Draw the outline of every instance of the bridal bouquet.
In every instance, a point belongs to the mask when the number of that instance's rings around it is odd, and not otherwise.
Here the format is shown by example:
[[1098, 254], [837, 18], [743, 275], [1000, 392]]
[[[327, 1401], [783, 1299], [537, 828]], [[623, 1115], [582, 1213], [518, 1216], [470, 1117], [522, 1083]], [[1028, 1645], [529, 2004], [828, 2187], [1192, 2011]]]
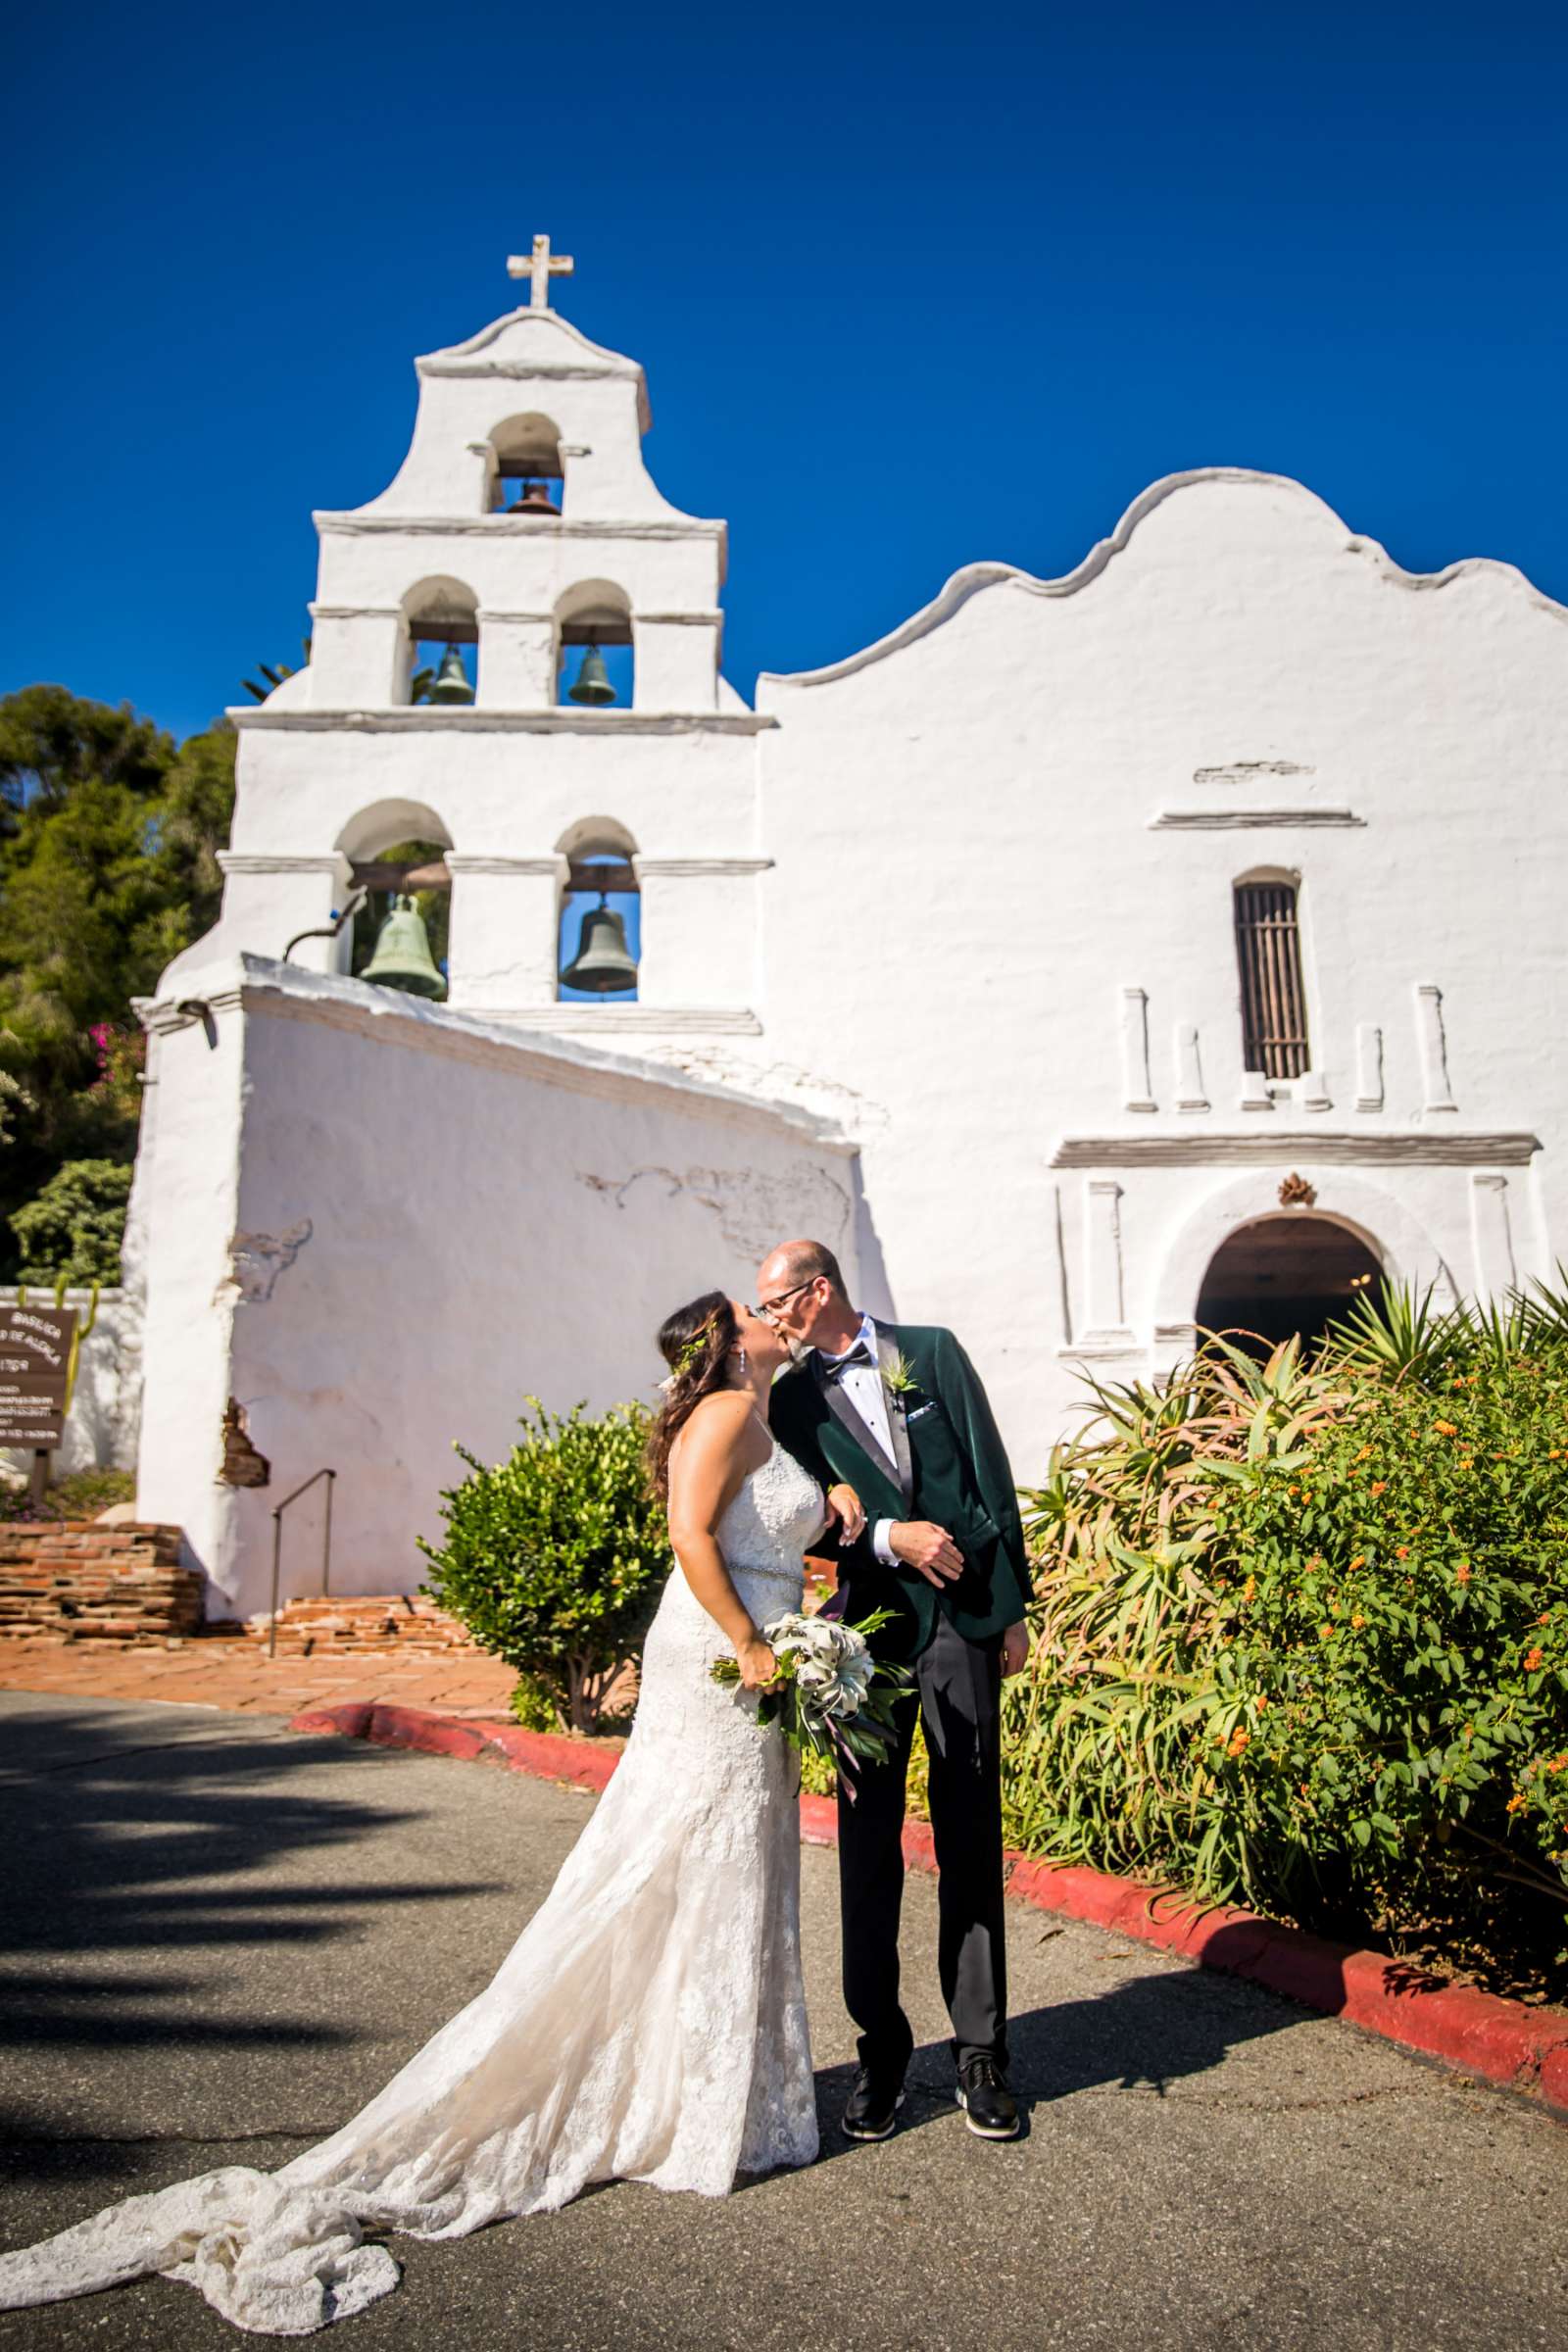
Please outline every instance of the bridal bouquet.
[[[877, 1755], [893, 1740], [893, 1706], [915, 1681], [909, 1669], [874, 1658], [865, 1638], [893, 1618], [892, 1610], [878, 1610], [853, 1627], [825, 1614], [786, 1613], [760, 1629], [777, 1659], [778, 1679], [760, 1694], [758, 1720], [760, 1727], [776, 1722], [788, 1745], [827, 1757], [852, 1779], [857, 1760]], [[712, 1680], [725, 1686], [739, 1683], [739, 1666], [733, 1658], [720, 1658], [711, 1667]]]

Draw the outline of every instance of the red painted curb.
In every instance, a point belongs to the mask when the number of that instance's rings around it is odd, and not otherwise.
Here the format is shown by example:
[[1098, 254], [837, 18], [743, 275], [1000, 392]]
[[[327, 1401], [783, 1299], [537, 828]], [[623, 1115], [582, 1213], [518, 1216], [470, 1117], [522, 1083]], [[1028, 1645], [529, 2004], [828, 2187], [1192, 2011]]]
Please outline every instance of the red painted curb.
[[1568, 2111], [1568, 2044], [1560, 2044], [1545, 2056], [1542, 2066], [1540, 2088], [1548, 2102]]
[[801, 1829], [803, 1840], [808, 1843], [830, 1845], [837, 1843], [837, 1804], [833, 1798], [804, 1792], [800, 1798]]
[[519, 1726], [497, 1725], [484, 1727], [490, 1743], [504, 1755], [514, 1770], [602, 1790], [608, 1784], [619, 1760], [619, 1751], [597, 1747], [579, 1739], [525, 1730]]
[[[1081, 1865], [1054, 1866], [1008, 1850], [1007, 1892], [1037, 1908], [1061, 1913], [1169, 1951], [1200, 1966], [1225, 1971], [1504, 2087], [1539, 2092], [1548, 2107], [1568, 2119], [1568, 2011], [1523, 2004], [1445, 1982], [1404, 1963], [1337, 1943], [1224, 1905], [1201, 1909], [1187, 1898]], [[512, 1769], [599, 1790], [609, 1784], [620, 1751], [505, 1724], [466, 1722], [414, 1709], [364, 1701], [305, 1712], [290, 1721], [290, 1731], [350, 1737], [470, 1760], [489, 1752], [504, 1759]], [[802, 1839], [818, 1845], [837, 1842], [837, 1805], [831, 1798], [803, 1793], [800, 1802]], [[906, 1865], [931, 1873], [936, 1867], [930, 1824], [909, 1820], [902, 1837]]]
[[368, 1739], [374, 1708], [374, 1701], [361, 1701], [309, 1710], [292, 1719], [287, 1728], [298, 1733], [333, 1735]]
[[490, 1743], [484, 1730], [475, 1724], [415, 1709], [375, 1702], [366, 1737], [374, 1743], [403, 1747], [451, 1756], [463, 1760], [473, 1760], [482, 1754]]
[[372, 1701], [360, 1701], [310, 1710], [292, 1719], [287, 1728], [298, 1733], [338, 1735], [469, 1760], [492, 1752], [505, 1759], [513, 1769], [602, 1790], [613, 1773], [620, 1751], [564, 1736], [538, 1733], [499, 1722], [454, 1719], [431, 1712]]

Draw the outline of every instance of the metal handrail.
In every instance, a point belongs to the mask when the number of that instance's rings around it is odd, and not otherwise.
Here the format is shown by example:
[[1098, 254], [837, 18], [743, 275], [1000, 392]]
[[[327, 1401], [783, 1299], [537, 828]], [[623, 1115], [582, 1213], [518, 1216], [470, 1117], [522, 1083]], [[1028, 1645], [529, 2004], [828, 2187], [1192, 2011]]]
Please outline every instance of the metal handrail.
[[332, 918], [327, 926], [308, 929], [297, 934], [286, 944], [281, 960], [287, 963], [295, 948], [308, 938], [335, 938], [368, 896], [363, 889], [354, 889], [341, 910], [334, 910]]
[[270, 1658], [275, 1656], [275, 1639], [278, 1608], [282, 1524], [283, 1512], [296, 1500], [323, 1478], [328, 1481], [324, 1522], [322, 1597], [327, 1596], [329, 1590], [333, 1482], [338, 1474], [334, 1468], [321, 1468], [313, 1474], [279, 1502], [272, 1510], [273, 1540], [270, 1608], [268, 1652]]

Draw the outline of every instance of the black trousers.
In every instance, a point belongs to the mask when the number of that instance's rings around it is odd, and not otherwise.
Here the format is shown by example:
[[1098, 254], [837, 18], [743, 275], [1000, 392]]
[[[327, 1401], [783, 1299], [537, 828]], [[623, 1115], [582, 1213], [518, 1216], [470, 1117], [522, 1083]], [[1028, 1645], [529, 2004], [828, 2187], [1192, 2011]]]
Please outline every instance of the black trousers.
[[859, 2060], [875, 2073], [901, 2079], [914, 2045], [911, 2030], [900, 2003], [899, 1931], [904, 1875], [901, 1836], [905, 1815], [906, 1771], [917, 1710], [923, 1723], [930, 1763], [929, 1800], [939, 1879], [939, 1975], [958, 2066], [983, 2053], [1006, 2063], [1006, 1999], [1000, 1777], [1001, 1636], [971, 1643], [943, 1617], [932, 1641], [915, 1662], [919, 1687], [898, 1708], [899, 1739], [881, 1760], [858, 1766], [853, 1804], [841, 1781], [838, 1802], [844, 2001], [858, 2030]]

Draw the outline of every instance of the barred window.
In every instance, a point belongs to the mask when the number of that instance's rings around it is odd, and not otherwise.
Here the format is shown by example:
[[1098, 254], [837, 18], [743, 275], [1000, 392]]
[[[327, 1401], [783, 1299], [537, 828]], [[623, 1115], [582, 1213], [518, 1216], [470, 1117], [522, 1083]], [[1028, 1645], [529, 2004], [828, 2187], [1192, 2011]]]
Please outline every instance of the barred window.
[[1244, 1025], [1244, 1066], [1275, 1079], [1297, 1078], [1310, 1067], [1300, 954], [1297, 887], [1290, 882], [1249, 882], [1235, 886], [1235, 922]]

